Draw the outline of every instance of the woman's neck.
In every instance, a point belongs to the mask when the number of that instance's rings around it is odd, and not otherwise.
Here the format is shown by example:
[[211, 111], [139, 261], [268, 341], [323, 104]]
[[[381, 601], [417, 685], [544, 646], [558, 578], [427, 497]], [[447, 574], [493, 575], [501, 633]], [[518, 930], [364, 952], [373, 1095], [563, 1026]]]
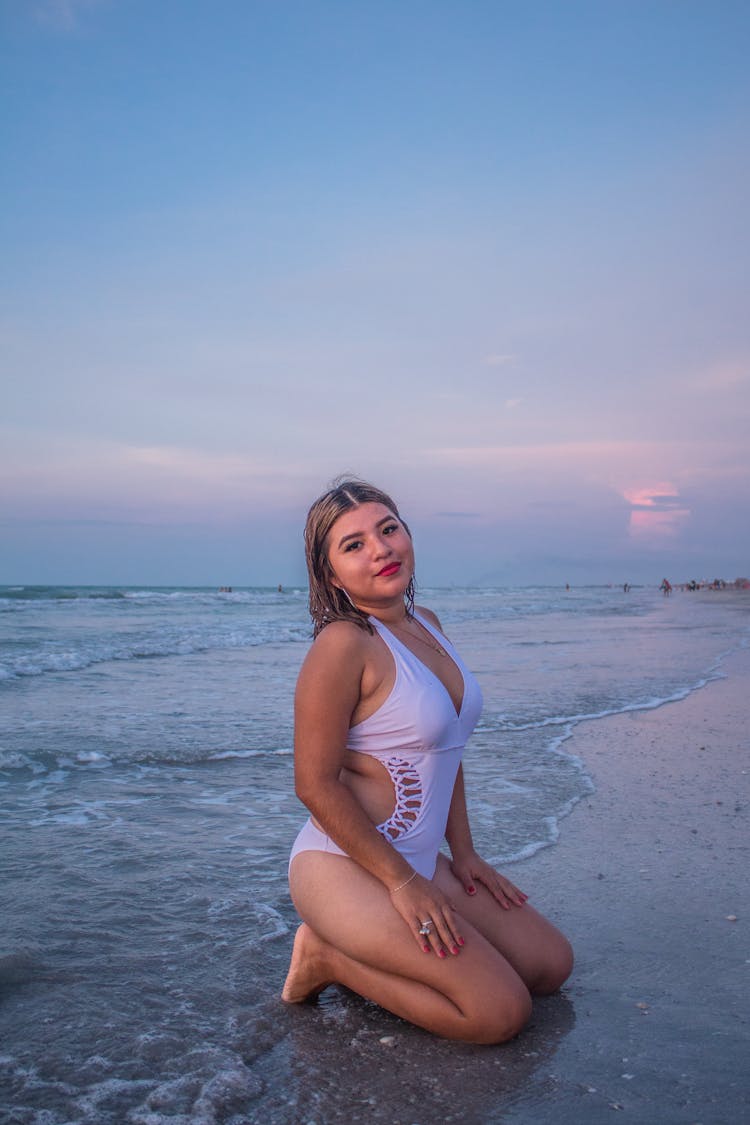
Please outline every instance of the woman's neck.
[[407, 613], [405, 603], [400, 597], [398, 600], [391, 603], [382, 604], [371, 606], [363, 605], [357, 605], [357, 608], [364, 613], [375, 618], [383, 624], [387, 626], [398, 625], [404, 622], [407, 618]]

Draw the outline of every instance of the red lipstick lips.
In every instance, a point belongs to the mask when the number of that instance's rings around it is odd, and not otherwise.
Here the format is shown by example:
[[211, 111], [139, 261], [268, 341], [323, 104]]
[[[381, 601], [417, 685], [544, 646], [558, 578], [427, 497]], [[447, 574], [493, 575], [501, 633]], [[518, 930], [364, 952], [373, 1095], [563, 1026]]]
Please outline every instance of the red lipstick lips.
[[389, 576], [396, 573], [400, 568], [400, 562], [393, 562], [395, 563], [388, 564], [379, 571], [377, 575], [379, 577], [384, 576]]

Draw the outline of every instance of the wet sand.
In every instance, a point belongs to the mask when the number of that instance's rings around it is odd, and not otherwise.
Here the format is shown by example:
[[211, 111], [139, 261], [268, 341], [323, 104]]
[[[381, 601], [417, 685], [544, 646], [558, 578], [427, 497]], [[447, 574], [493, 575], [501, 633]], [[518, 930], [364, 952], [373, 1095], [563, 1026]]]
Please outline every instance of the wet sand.
[[[748, 733], [750, 651], [742, 651], [724, 662], [727, 678], [711, 683], [682, 702], [582, 724], [564, 749], [583, 758], [597, 788], [562, 823], [559, 844], [506, 869], [570, 937], [578, 954], [575, 973], [561, 995], [537, 1002], [530, 1025], [511, 1045], [483, 1049], [438, 1041], [350, 995], [331, 988], [315, 1006], [268, 1008], [269, 1024], [285, 1023], [289, 1032], [275, 1048], [275, 1067], [284, 1066], [289, 1078], [282, 1088], [267, 1088], [246, 1119], [270, 1123], [366, 1121], [405, 1125], [431, 1125], [435, 1122], [579, 1125], [613, 1119], [658, 1125], [718, 1125], [750, 1119], [750, 943], [747, 936], [750, 919], [750, 737]], [[291, 940], [268, 952], [281, 983]]]

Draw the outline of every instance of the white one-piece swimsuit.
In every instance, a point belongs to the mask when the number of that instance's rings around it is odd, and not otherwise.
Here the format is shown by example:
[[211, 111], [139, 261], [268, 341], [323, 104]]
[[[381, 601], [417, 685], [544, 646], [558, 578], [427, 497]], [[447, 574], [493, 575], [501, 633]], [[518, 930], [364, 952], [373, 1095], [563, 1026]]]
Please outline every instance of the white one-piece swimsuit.
[[[458, 714], [449, 693], [437, 676], [373, 616], [368, 619], [392, 653], [395, 665], [395, 681], [388, 697], [375, 713], [349, 729], [346, 749], [374, 757], [387, 769], [394, 785], [395, 807], [390, 817], [376, 827], [419, 874], [431, 879], [435, 871], [438, 851], [444, 839], [453, 789], [464, 746], [479, 719], [482, 703], [480, 687], [449, 641], [422, 616], [414, 614], [419, 623], [433, 635], [462, 672], [464, 694]], [[314, 850], [343, 855], [347, 854], [309, 819], [298, 834], [291, 852], [290, 863], [300, 852]]]

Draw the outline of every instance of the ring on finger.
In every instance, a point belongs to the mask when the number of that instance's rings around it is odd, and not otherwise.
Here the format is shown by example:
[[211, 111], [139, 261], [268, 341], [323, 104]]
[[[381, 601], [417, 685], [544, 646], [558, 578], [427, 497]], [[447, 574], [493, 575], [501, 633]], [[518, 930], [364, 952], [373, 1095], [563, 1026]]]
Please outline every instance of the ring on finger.
[[428, 919], [422, 922], [418, 933], [423, 936], [429, 936], [432, 930], [433, 924], [432, 919]]

